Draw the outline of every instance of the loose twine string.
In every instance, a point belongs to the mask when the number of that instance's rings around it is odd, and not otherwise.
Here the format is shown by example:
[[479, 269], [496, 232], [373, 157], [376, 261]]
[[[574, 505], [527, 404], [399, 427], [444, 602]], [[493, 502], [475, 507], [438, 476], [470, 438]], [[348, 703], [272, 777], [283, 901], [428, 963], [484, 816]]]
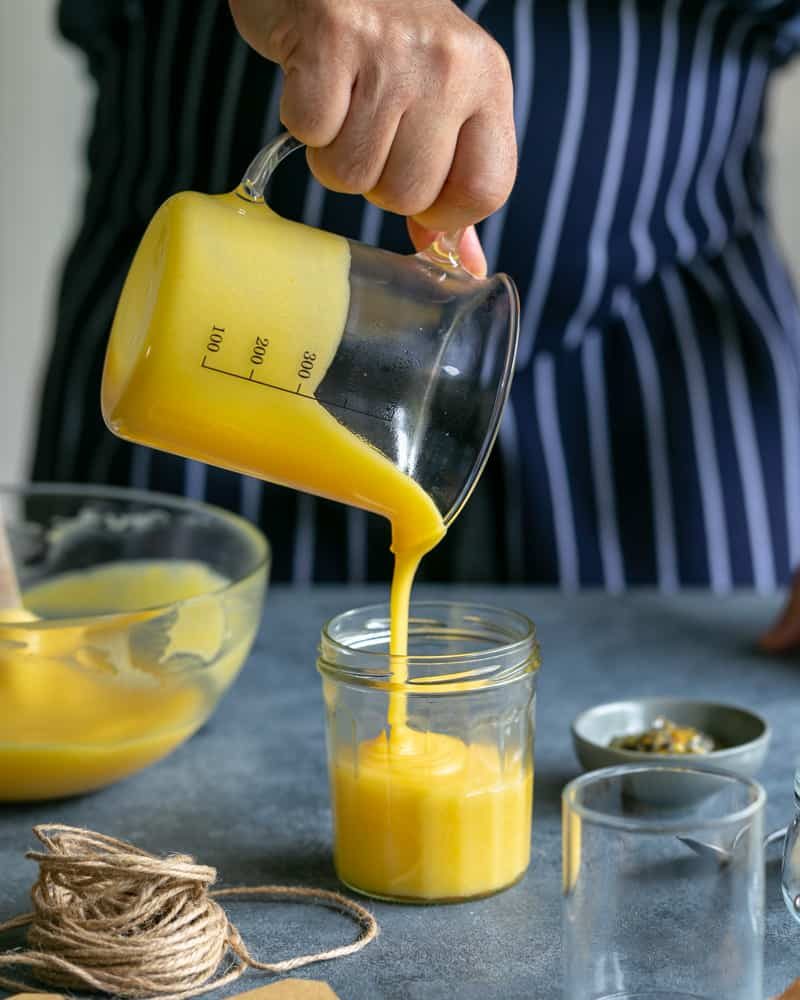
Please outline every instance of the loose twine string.
[[[122, 997], [178, 1000], [204, 994], [237, 980], [248, 967], [276, 974], [359, 952], [378, 935], [378, 923], [366, 908], [336, 892], [318, 889], [269, 885], [211, 890], [217, 875], [215, 868], [197, 864], [187, 854], [160, 858], [120, 840], [88, 830], [57, 824], [33, 827], [46, 852], [29, 852], [26, 856], [39, 864], [39, 875], [31, 891], [33, 911], [0, 924], [0, 933], [29, 925], [26, 950], [0, 952], [0, 967], [26, 966], [37, 980], [52, 986], [103, 991]], [[350, 944], [277, 962], [261, 962], [251, 955], [237, 930], [215, 898], [254, 896], [283, 900], [318, 903], [351, 917], [360, 927], [359, 937]], [[0, 987], [30, 989], [24, 983], [0, 976]]]

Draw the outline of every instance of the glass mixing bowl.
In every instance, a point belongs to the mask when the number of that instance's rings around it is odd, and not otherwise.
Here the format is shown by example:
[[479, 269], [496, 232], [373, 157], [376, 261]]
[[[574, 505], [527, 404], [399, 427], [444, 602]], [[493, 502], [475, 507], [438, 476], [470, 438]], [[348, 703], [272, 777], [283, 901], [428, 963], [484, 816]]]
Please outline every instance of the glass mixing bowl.
[[0, 801], [34, 800], [75, 794], [99, 788], [135, 772], [168, 754], [203, 724], [238, 673], [251, 648], [261, 616], [270, 562], [269, 543], [258, 529], [241, 518], [206, 504], [135, 490], [82, 486], [37, 485], [0, 488], [0, 503], [23, 597], [24, 609], [0, 609]]

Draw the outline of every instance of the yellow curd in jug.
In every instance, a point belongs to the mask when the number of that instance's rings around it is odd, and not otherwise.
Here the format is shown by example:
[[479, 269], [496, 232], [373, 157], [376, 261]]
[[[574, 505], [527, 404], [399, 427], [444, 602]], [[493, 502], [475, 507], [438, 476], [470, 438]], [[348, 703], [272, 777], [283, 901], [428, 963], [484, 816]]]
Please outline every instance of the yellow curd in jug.
[[[391, 654], [406, 655], [410, 589], [420, 560], [446, 533], [441, 515], [430, 497], [381, 453], [340, 424], [314, 397], [342, 339], [348, 312], [350, 252], [346, 239], [283, 219], [261, 203], [253, 205], [234, 193], [213, 197], [184, 193], [171, 198], [154, 217], [134, 260], [120, 300], [107, 355], [102, 394], [103, 414], [110, 428], [121, 437], [299, 489], [383, 515], [391, 521], [395, 567], [391, 595]], [[472, 745], [438, 733], [420, 733], [408, 727], [404, 694], [390, 696], [387, 740], [361, 744], [357, 761], [345, 756], [332, 762], [337, 869], [345, 882], [378, 894], [434, 898], [484, 894], [504, 887], [521, 875], [528, 863], [532, 783], [530, 768], [501, 761], [493, 747]], [[403, 666], [395, 667], [395, 682], [407, 680]]]
[[[349, 245], [345, 239], [282, 219], [262, 204], [247, 203], [234, 194], [211, 197], [186, 192], [169, 199], [154, 216], [138, 250], [121, 295], [107, 352], [102, 390], [102, 410], [108, 426], [119, 436], [356, 506], [391, 519], [394, 551], [429, 550], [443, 536], [445, 527], [432, 499], [383, 455], [346, 429], [314, 397], [342, 339], [349, 303]], [[301, 281], [297, 277], [298, 262], [308, 262]]]
[[[232, 643], [223, 644], [226, 623], [219, 599], [208, 592], [223, 587], [226, 581], [205, 565], [191, 561], [170, 560], [112, 563], [91, 570], [59, 576], [25, 592], [26, 609], [0, 611], [0, 801], [34, 800], [69, 795], [98, 788], [130, 774], [166, 755], [200, 726], [247, 656], [258, 623], [254, 619]], [[208, 664], [193, 676], [171, 674], [162, 666], [173, 650], [197, 656]], [[154, 613], [133, 610], [169, 604], [202, 594], [182, 606], [164, 634]], [[137, 648], [131, 629], [152, 619], [153, 633], [139, 633], [145, 648]], [[130, 610], [132, 615], [116, 615], [105, 624], [91, 615]], [[86, 617], [89, 624], [59, 624], [58, 617]], [[43, 618], [35, 630], [24, 625], [39, 616]]]

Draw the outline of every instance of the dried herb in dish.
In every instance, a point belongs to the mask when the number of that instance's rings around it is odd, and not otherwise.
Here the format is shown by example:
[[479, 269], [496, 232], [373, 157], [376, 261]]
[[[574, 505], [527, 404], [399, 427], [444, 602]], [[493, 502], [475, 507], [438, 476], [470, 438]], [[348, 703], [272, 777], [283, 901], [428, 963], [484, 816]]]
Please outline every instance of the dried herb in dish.
[[716, 748], [712, 737], [690, 726], [681, 726], [663, 717], [656, 718], [650, 728], [640, 733], [622, 735], [613, 738], [610, 743], [610, 747], [617, 749], [658, 754], [708, 754]]

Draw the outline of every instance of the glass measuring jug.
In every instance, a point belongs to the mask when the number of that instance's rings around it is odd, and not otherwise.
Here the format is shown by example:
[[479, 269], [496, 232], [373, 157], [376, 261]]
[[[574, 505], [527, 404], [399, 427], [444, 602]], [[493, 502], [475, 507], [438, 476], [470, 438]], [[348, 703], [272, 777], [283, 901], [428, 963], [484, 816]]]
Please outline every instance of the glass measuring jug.
[[[394, 519], [394, 548], [432, 540], [460, 512], [486, 462], [509, 390], [517, 343], [519, 306], [515, 285], [505, 274], [476, 280], [459, 265], [456, 239], [445, 238], [423, 253], [403, 257], [280, 218], [266, 206], [263, 193], [276, 166], [302, 144], [286, 133], [259, 152], [236, 191], [218, 197], [186, 192], [171, 197], [155, 214], [134, 257], [114, 319], [103, 376], [102, 407], [107, 426], [121, 437], [391, 516], [402, 495], [406, 515]], [[398, 526], [415, 538], [397, 538]]]

